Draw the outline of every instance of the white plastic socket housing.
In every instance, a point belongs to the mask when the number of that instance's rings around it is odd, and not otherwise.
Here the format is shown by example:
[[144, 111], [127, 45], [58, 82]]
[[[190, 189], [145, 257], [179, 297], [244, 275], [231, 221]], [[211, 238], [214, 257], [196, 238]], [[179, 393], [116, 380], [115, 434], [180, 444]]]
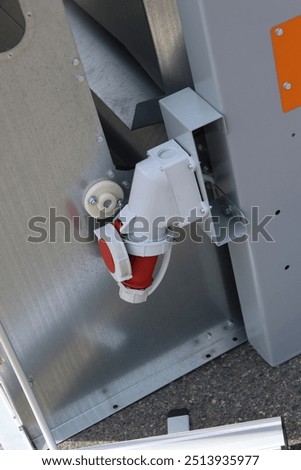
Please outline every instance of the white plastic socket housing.
[[146, 245], [153, 242], [158, 242], [166, 239], [168, 228], [171, 222], [176, 222], [184, 226], [196, 220], [205, 218], [209, 210], [208, 203], [204, 202], [198, 186], [195, 170], [196, 166], [188, 154], [175, 141], [171, 140], [148, 151], [148, 158], [140, 162], [136, 166], [128, 204], [121, 210], [118, 216], [122, 223], [121, 233], [128, 236], [130, 241]]

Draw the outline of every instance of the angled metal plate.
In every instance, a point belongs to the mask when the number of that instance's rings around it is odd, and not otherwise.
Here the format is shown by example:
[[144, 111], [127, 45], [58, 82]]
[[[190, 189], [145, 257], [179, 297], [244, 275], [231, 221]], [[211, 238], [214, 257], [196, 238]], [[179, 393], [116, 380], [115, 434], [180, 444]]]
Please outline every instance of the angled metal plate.
[[206, 188], [205, 177], [201, 171], [194, 133], [196, 131], [210, 125], [215, 125], [219, 132], [225, 135], [227, 131], [225, 120], [223, 116], [192, 89], [187, 88], [160, 100], [160, 104], [165, 125], [167, 132], [169, 138], [177, 141], [192, 157], [195, 161], [196, 167], [196, 177], [198, 181], [198, 185], [203, 198], [208, 207], [208, 213], [202, 225], [204, 231], [217, 246], [221, 246], [233, 240], [243, 237], [246, 233], [246, 225], [244, 216], [242, 212], [215, 184], [211, 184], [214, 198], [209, 200]]

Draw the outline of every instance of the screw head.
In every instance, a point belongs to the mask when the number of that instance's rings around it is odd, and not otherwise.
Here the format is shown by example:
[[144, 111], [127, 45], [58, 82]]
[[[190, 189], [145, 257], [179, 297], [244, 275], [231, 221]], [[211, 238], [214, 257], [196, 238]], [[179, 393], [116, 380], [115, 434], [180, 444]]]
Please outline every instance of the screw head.
[[76, 77], [78, 81], [78, 82], [83, 83], [85, 79], [83, 75], [80, 74], [79, 73]]
[[284, 32], [282, 28], [279, 27], [275, 29], [275, 34], [278, 36], [282, 36]]
[[283, 83], [283, 88], [286, 90], [290, 90], [292, 88], [292, 84], [289, 82], [287, 81]]
[[92, 206], [96, 205], [97, 203], [97, 198], [95, 196], [91, 196], [88, 200], [88, 204]]

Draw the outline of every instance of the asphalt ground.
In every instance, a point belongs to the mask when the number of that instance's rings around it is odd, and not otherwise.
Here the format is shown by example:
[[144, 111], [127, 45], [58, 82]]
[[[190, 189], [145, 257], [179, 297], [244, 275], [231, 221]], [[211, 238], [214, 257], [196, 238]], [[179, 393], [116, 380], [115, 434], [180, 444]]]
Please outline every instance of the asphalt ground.
[[281, 416], [284, 422], [289, 446], [296, 449], [301, 448], [301, 355], [277, 367], [270, 367], [247, 342], [210, 362], [124, 409], [62, 443], [60, 447], [66, 449], [83, 447], [100, 443], [108, 443], [165, 434], [167, 433], [167, 414], [174, 409], [187, 408], [190, 414], [191, 429], [199, 429], [266, 418]]

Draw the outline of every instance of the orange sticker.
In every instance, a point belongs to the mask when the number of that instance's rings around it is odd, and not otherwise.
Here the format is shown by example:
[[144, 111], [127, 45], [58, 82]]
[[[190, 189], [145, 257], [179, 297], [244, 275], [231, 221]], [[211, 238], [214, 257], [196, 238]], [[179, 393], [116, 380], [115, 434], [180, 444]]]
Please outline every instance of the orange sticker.
[[280, 94], [283, 112], [289, 112], [301, 106], [301, 16], [298, 16], [287, 21], [277, 25], [270, 29], [274, 53], [277, 74]]

